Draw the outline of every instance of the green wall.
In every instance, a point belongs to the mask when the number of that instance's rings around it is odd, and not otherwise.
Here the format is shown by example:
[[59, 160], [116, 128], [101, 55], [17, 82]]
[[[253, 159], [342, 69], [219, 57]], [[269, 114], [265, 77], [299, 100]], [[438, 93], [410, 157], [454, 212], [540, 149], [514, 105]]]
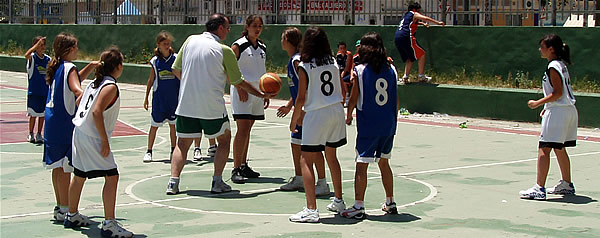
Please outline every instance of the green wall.
[[[483, 27], [449, 26], [447, 27], [421, 27], [416, 35], [420, 44], [427, 52], [427, 69], [441, 73], [459, 71], [464, 68], [469, 72], [475, 71], [507, 77], [508, 73], [517, 71], [530, 72], [532, 77], [540, 79], [547, 62], [539, 57], [538, 42], [543, 35], [550, 33], [557, 33], [570, 45], [573, 64], [569, 67], [572, 78], [588, 77], [600, 83], [600, 67], [595, 66], [600, 59], [597, 42], [600, 37], [600, 28], [527, 27]], [[0, 24], [0, 46], [6, 47], [9, 39], [16, 42], [21, 47], [26, 48], [30, 47], [32, 38], [37, 35], [47, 36], [52, 41], [55, 35], [65, 30], [76, 35], [80, 41], [79, 47], [82, 52], [97, 54], [110, 45], [118, 45], [126, 55], [139, 52], [144, 48], [152, 50], [155, 46], [155, 37], [162, 29], [172, 33], [176, 39], [173, 45], [176, 51], [189, 35], [204, 32], [204, 25], [14, 25]], [[396, 67], [404, 68], [393, 42], [396, 26], [323, 26], [327, 31], [332, 48], [336, 48], [338, 41], [346, 41], [351, 51], [355, 51], [354, 42], [367, 32], [376, 31], [380, 33], [385, 41], [388, 52], [395, 60]], [[268, 46], [268, 60], [277, 66], [286, 66], [288, 55], [280, 48], [280, 38], [282, 30], [292, 25], [267, 25], [261, 37]], [[240, 25], [233, 25], [225, 44], [230, 44], [238, 38], [244, 26]], [[308, 26], [296, 26], [304, 31]], [[50, 41], [47, 49], [51, 48]]]

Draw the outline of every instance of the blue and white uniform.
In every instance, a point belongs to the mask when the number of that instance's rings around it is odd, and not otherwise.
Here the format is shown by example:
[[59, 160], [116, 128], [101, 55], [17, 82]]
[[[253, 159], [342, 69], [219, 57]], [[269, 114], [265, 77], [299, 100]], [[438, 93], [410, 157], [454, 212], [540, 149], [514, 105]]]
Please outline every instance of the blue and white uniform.
[[[108, 157], [102, 157], [101, 153], [102, 139], [96, 127], [95, 121], [91, 111], [98, 101], [98, 97], [102, 89], [109, 85], [113, 85], [117, 86], [115, 79], [110, 76], [104, 76], [103, 80], [97, 88], [93, 88], [93, 83], [90, 83], [85, 90], [72, 123], [75, 125], [72, 144], [73, 152], [73, 159], [74, 174], [80, 177], [91, 178], [118, 175], [117, 165], [111, 150]], [[117, 87], [117, 97], [103, 112], [105, 132], [110, 141], [111, 136], [116, 124], [120, 108], [120, 93]]]
[[45, 105], [49, 87], [46, 83], [46, 72], [47, 66], [51, 58], [45, 54], [40, 58], [34, 51], [31, 55], [31, 59], [27, 61], [28, 86], [27, 105], [27, 115], [34, 117], [44, 117]]
[[165, 58], [161, 56], [154, 56], [150, 61], [155, 77], [153, 84], [152, 113], [151, 112], [152, 119], [151, 126], [156, 127], [161, 127], [166, 122], [174, 125], [176, 118], [175, 112], [178, 104], [178, 96], [180, 85], [180, 81], [173, 73], [171, 68], [176, 59], [177, 54], [171, 54], [169, 57]]
[[325, 146], [335, 148], [340, 147], [346, 144], [346, 131], [344, 110], [342, 104], [342, 88], [340, 78], [339, 69], [332, 56], [329, 64], [317, 65], [314, 59], [310, 63], [302, 62], [298, 65], [307, 73], [308, 84], [305, 103], [303, 108], [306, 113], [303, 120], [301, 150], [308, 152], [319, 152], [325, 150]]
[[78, 76], [76, 67], [73, 63], [66, 61], [61, 61], [54, 75], [52, 83], [49, 89], [46, 103], [45, 112], [44, 141], [44, 156], [43, 161], [47, 169], [52, 169], [62, 167], [67, 172], [72, 172], [71, 162], [72, 148], [72, 136], [74, 127], [72, 120], [76, 110], [76, 99], [75, 95], [71, 90], [68, 83], [68, 75], [74, 69]]
[[[266, 45], [261, 40], [257, 40], [257, 45], [256, 47], [250, 42], [246, 36], [244, 36], [234, 42], [233, 45], [238, 45], [239, 49], [238, 65], [245, 81], [251, 84], [256, 88], [259, 88], [260, 77], [266, 73]], [[250, 94], [248, 94], [248, 100], [245, 102], [241, 102], [237, 90], [234, 86], [230, 86], [230, 91], [232, 110], [234, 120], [240, 119], [259, 120], [264, 120], [264, 99]]]
[[395, 67], [391, 65], [388, 67], [384, 66], [380, 72], [376, 73], [369, 64], [362, 64], [354, 67], [354, 71], [357, 75], [359, 91], [357, 106], [357, 121], [356, 162], [365, 163], [376, 162], [381, 158], [390, 159], [397, 122], [397, 96], [396, 81], [398, 77]]
[[[300, 54], [296, 52], [290, 59], [287, 66], [288, 74], [287, 72], [288, 79], [288, 83], [290, 92], [292, 99], [293, 105], [295, 105], [298, 93], [298, 75], [294, 66], [294, 62], [300, 62]], [[291, 132], [291, 143], [299, 145], [301, 144], [302, 136], [302, 126], [296, 125], [296, 130], [299, 132]]]
[[553, 69], [557, 71], [561, 78], [562, 88], [562, 96], [555, 101], [544, 104], [545, 111], [542, 117], [542, 128], [539, 143], [539, 148], [547, 147], [560, 149], [564, 147], [572, 147], [576, 145], [578, 121], [578, 113], [575, 104], [576, 100], [571, 87], [570, 76], [567, 67], [563, 61], [559, 60], [553, 60], [548, 63], [547, 69], [542, 80], [543, 91], [545, 97], [551, 94], [554, 90], [550, 76], [550, 70]]

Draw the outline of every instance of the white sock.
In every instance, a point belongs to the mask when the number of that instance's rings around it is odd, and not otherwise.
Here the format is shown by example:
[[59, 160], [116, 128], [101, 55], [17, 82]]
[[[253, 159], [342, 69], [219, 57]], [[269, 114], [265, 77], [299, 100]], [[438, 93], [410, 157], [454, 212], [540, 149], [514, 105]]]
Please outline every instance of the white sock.
[[392, 203], [393, 201], [394, 203], [393, 197], [386, 197], [386, 204], [388, 205]]
[[326, 178], [321, 178], [323, 179], [319, 179], [317, 180], [317, 184], [320, 184], [325, 183], [326, 185], [327, 181]]
[[213, 176], [213, 181], [218, 182], [218, 181], [222, 181], [222, 176]]
[[180, 179], [179, 177], [171, 177], [170, 180], [170, 182], [174, 182], [177, 183], [181, 180]]
[[405, 74], [404, 73], [403, 78], [407, 78], [409, 77]]
[[59, 211], [62, 213], [67, 213], [68, 211], [68, 206], [59, 206]]
[[343, 202], [343, 199], [341, 198], [334, 197], [334, 202], [338, 203]]
[[359, 209], [364, 207], [364, 201], [356, 200], [354, 206], [354, 207]]

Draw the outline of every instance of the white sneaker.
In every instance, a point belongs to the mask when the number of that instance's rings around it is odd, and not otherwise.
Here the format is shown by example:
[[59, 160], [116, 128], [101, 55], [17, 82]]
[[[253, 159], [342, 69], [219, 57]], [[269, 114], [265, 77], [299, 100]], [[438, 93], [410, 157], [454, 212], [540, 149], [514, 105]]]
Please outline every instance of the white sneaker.
[[66, 213], [61, 211], [59, 206], [55, 206], [54, 209], [53, 214], [53, 218], [58, 222], [64, 222], [66, 215]]
[[532, 187], [532, 188], [525, 190], [520, 191], [520, 196], [522, 199], [526, 199], [545, 200], [546, 198], [546, 193], [545, 188], [541, 187], [537, 184]]
[[211, 193], [215, 194], [227, 192], [230, 192], [232, 189], [229, 185], [224, 182], [225, 181], [219, 180], [221, 181], [214, 181], [212, 182]]
[[133, 236], [133, 233], [125, 229], [115, 220], [105, 220], [102, 224], [101, 232], [101, 236], [104, 237], [113, 237], [124, 238], [128, 238]]
[[326, 181], [327, 180], [323, 180], [322, 182], [317, 181], [317, 183], [315, 189], [315, 194], [317, 197], [322, 196], [326, 196], [330, 194], [330, 190], [329, 186]]
[[404, 77], [403, 75], [403, 77], [399, 79], [398, 84], [400, 85], [404, 85], [409, 83], [409, 78], [408, 76]]
[[35, 143], [35, 138], [33, 134], [34, 133], [29, 133], [27, 137], [27, 141], [31, 143]]
[[345, 202], [342, 200], [338, 200], [334, 197], [333, 197], [329, 199], [333, 201], [328, 205], [327, 204], [327, 209], [330, 211], [338, 213], [341, 212], [346, 209]]
[[548, 194], [555, 194], [568, 195], [575, 194], [575, 189], [573, 183], [567, 183], [566, 181], [562, 180], [560, 180], [559, 183], [552, 188], [548, 188], [547, 191]]
[[360, 208], [356, 208], [355, 206], [350, 207], [352, 208], [346, 209], [340, 212], [340, 215], [347, 218], [351, 218], [361, 220], [366, 218], [365, 208], [364, 207]]
[[82, 213], [76, 212], [76, 213], [71, 215], [67, 213], [63, 224], [65, 229], [66, 228], [74, 228], [78, 227], [87, 226], [91, 223], [88, 217], [81, 214]]
[[314, 223], [319, 222], [319, 216], [318, 209], [313, 210], [307, 209], [309, 208], [304, 208], [303, 210], [289, 217], [290, 222], [303, 222]]
[[421, 82], [429, 83], [432, 79], [432, 77], [425, 75], [419, 75], [418, 77], [418, 81]]
[[35, 137], [35, 143], [41, 144], [42, 142], [43, 144], [43, 138], [41, 134], [39, 133], [37, 133]]
[[167, 187], [166, 194], [169, 195], [177, 195], [175, 194], [179, 193], [179, 180], [175, 181], [171, 179], [170, 179]]
[[146, 153], [145, 154], [143, 160], [143, 162], [148, 163], [148, 162], [152, 162], [152, 153], [148, 152]]
[[300, 176], [294, 176], [289, 182], [285, 184], [280, 187], [280, 190], [285, 191], [296, 191], [304, 187], [302, 177]]
[[199, 147], [197, 147], [194, 149], [194, 153], [193, 158], [195, 160], [200, 160], [202, 159], [201, 150]]
[[388, 214], [398, 214], [398, 212], [397, 207], [395, 202], [389, 203], [391, 204], [386, 204], [386, 202], [385, 201], [382, 205], [382, 211], [386, 212]]
[[215, 144], [216, 145], [211, 145], [208, 149], [208, 156], [212, 158], [215, 156], [217, 149], [217, 145]]

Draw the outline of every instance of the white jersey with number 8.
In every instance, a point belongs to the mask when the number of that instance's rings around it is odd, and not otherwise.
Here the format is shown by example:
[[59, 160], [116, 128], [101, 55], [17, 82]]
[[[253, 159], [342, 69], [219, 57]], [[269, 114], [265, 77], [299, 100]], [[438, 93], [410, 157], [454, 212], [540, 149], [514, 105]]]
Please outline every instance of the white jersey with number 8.
[[331, 59], [330, 64], [326, 64], [318, 66], [316, 65], [314, 58], [310, 63], [302, 62], [298, 65], [307, 73], [308, 85], [306, 99], [304, 106], [304, 110], [305, 112], [316, 110], [333, 104], [342, 102], [342, 89], [340, 79], [339, 70], [334, 58], [332, 56]]

